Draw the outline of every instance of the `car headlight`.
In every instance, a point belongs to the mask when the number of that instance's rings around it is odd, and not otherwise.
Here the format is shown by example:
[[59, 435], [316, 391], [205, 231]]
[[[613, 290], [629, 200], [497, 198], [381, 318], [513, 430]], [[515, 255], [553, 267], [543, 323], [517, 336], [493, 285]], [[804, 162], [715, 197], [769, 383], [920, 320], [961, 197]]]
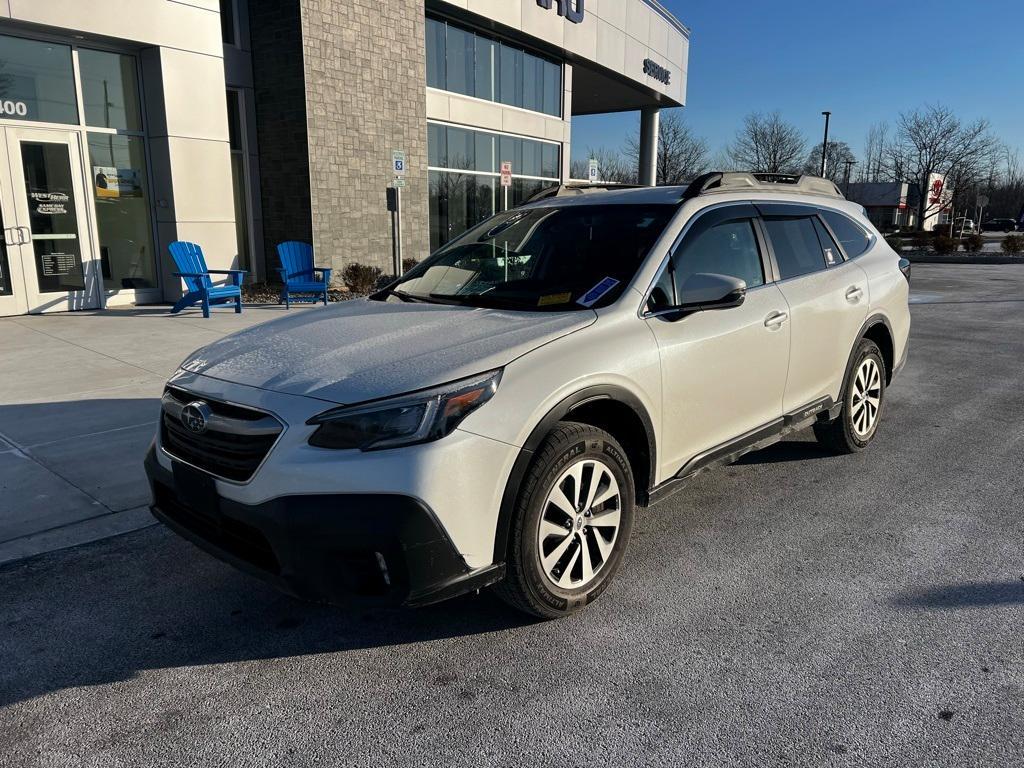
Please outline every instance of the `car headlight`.
[[333, 409], [310, 419], [307, 424], [320, 426], [308, 440], [310, 446], [334, 449], [358, 449], [364, 451], [377, 450], [433, 441], [448, 435], [471, 413], [488, 401], [495, 394], [502, 372], [498, 370], [430, 389], [364, 404]]

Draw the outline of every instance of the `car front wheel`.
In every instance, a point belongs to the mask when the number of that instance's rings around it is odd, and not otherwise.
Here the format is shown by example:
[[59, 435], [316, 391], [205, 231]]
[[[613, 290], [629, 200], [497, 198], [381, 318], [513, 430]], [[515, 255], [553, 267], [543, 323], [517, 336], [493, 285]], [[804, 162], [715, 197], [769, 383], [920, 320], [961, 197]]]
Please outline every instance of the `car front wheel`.
[[629, 462], [620, 444], [609, 433], [589, 425], [564, 421], [553, 430], [542, 445], [520, 488], [512, 527], [505, 580], [494, 588], [498, 595], [515, 608], [548, 620], [567, 615], [594, 601], [607, 587], [619, 566], [631, 532], [635, 505], [635, 493]]

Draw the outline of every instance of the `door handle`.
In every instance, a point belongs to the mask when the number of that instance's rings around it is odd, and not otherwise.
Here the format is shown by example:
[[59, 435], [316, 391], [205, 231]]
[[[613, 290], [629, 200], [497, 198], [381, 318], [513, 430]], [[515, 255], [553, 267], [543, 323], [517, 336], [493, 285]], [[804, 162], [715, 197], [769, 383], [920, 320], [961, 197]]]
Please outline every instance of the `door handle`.
[[846, 300], [851, 303], [858, 303], [863, 296], [863, 290], [858, 286], [853, 286], [848, 289], [845, 295]]
[[771, 330], [778, 330], [789, 318], [789, 313], [782, 311], [776, 311], [769, 314], [764, 321], [764, 326]]
[[28, 244], [31, 242], [31, 231], [29, 227], [25, 226], [16, 227], [20, 235], [22, 230], [24, 230], [24, 238], [22, 241], [19, 237], [19, 245]]
[[16, 238], [10, 233], [19, 231], [17, 227], [8, 227], [3, 230], [4, 242], [5, 245], [20, 245], [20, 232]]

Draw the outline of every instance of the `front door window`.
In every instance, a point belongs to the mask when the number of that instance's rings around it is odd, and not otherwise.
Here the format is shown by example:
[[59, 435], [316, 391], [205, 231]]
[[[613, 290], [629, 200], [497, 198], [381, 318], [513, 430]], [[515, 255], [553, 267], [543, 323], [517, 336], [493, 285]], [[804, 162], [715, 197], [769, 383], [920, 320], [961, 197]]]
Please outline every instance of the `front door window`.
[[39, 293], [48, 293], [84, 290], [86, 286], [79, 237], [77, 209], [73, 185], [71, 161], [67, 144], [29, 141], [20, 143], [29, 217], [28, 225], [35, 261], [35, 268]]

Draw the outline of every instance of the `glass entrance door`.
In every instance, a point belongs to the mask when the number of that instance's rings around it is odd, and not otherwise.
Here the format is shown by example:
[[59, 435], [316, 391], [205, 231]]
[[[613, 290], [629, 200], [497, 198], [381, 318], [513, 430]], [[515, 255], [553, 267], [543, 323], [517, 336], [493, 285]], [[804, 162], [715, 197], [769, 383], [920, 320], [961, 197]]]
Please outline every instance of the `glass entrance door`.
[[25, 239], [25, 232], [17, 227], [13, 190], [8, 170], [9, 166], [4, 130], [0, 129], [0, 231], [2, 235], [0, 239], [0, 316], [25, 314], [28, 310], [25, 284], [18, 245]]
[[[11, 268], [13, 296], [21, 295], [21, 302], [11, 301], [11, 307], [22, 306], [20, 311], [39, 312], [94, 308], [99, 306], [99, 290], [85, 210], [83, 167], [79, 137], [77, 132], [28, 128], [6, 128], [6, 161], [2, 169], [9, 169], [10, 200], [3, 207], [7, 263]], [[5, 186], [3, 177], [8, 174], [0, 174], [0, 186]], [[16, 279], [20, 270], [21, 282]]]

